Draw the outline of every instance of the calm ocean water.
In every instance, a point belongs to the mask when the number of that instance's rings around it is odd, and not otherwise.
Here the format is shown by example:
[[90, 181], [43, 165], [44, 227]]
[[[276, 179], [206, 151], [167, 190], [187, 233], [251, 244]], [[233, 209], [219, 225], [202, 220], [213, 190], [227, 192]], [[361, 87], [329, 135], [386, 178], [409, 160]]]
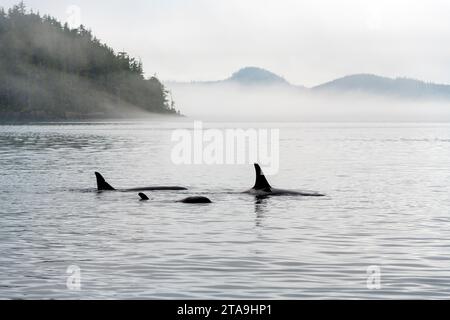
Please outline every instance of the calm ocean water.
[[[251, 165], [173, 165], [170, 158], [172, 130], [181, 127], [190, 127], [192, 123], [129, 122], [125, 123], [63, 124], [0, 126], [0, 298], [90, 299], [139, 298], [293, 298], [450, 298], [450, 124], [331, 124], [279, 123], [263, 124], [228, 123], [204, 124], [218, 128], [251, 127], [280, 128], [280, 172], [268, 179], [276, 187], [316, 190], [327, 194], [324, 198], [276, 197], [259, 200], [250, 195], [238, 193], [254, 185], [254, 172]], [[139, 202], [136, 193], [96, 192], [94, 171], [100, 171], [114, 187], [129, 187], [164, 184], [188, 186], [190, 191], [150, 192], [150, 202]], [[67, 288], [67, 267], [77, 265], [81, 271], [81, 291]], [[189, 205], [174, 202], [187, 196], [202, 194], [215, 202], [209, 205]], [[380, 289], [368, 289], [368, 266], [377, 266], [380, 271]]]

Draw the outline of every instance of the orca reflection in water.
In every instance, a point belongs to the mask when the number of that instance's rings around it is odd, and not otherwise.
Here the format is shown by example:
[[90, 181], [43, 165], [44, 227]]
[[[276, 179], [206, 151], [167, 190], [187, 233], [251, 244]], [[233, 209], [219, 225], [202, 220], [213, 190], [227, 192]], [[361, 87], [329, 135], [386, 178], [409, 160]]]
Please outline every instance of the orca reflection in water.
[[[187, 190], [187, 188], [176, 186], [153, 186], [149, 187], [145, 187], [126, 189], [120, 189], [117, 191], [142, 191], [173, 190]], [[114, 191], [117, 190], [108, 183], [106, 181], [100, 173], [96, 172], [95, 172], [97, 183], [97, 187], [98, 191]]]
[[291, 195], [308, 196], [312, 196], [319, 197], [324, 195], [316, 192], [306, 191], [301, 191], [289, 190], [279, 189], [271, 187], [264, 175], [259, 165], [255, 163], [254, 165], [256, 173], [256, 181], [254, 187], [244, 193], [249, 193], [258, 196], [282, 195]]
[[[193, 204], [212, 203], [213, 202], [209, 199], [205, 197], [199, 196], [195, 196], [193, 197], [189, 197], [177, 202], [192, 204]], [[143, 201], [148, 201], [149, 199], [146, 194], [142, 193], [137, 194], [140, 196], [142, 202]]]

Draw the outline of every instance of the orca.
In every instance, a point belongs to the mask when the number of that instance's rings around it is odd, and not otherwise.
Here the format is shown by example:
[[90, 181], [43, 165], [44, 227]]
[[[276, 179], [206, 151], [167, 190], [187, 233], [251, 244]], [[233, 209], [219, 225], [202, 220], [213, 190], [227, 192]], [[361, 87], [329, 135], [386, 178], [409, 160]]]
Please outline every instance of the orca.
[[287, 190], [274, 188], [269, 184], [260, 167], [256, 162], [254, 165], [256, 173], [256, 179], [254, 187], [244, 192], [260, 197], [271, 196], [292, 195], [305, 196], [320, 197], [326, 195], [315, 192], [309, 191], [305, 191]]
[[[189, 197], [179, 201], [176, 202], [191, 204], [212, 203], [212, 201], [206, 197], [200, 196], [196, 196], [192, 197]], [[141, 199], [141, 201], [148, 201], [149, 199], [146, 194], [142, 193], [140, 193], [138, 194]]]
[[99, 173], [95, 171], [95, 174], [97, 182], [97, 187], [98, 191], [122, 191], [126, 192], [139, 191], [143, 191], [174, 190], [187, 190], [187, 188], [178, 186], [157, 186], [145, 187], [126, 189], [120, 189], [118, 190], [113, 187], [108, 183], [106, 181], [103, 176]]

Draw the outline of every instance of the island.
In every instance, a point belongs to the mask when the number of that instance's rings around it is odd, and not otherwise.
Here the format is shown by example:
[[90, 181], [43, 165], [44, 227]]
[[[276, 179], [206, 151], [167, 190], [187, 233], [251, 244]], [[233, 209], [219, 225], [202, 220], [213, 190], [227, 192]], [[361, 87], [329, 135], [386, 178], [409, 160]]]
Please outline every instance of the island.
[[22, 2], [7, 10], [0, 7], [0, 121], [50, 121], [140, 117], [144, 115], [179, 115], [168, 92], [162, 83], [154, 76], [147, 79], [144, 75], [142, 62], [129, 56], [126, 52], [116, 52], [110, 47], [103, 43], [82, 25], [74, 29], [48, 15], [41, 15], [30, 10]]

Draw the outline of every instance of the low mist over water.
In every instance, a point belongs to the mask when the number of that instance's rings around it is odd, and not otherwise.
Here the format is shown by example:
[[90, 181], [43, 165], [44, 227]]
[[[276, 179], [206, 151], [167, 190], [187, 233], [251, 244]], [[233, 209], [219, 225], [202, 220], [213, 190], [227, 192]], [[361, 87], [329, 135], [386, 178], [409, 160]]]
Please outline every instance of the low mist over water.
[[430, 101], [426, 100], [398, 99], [387, 97], [380, 97], [356, 93], [347, 95], [325, 94], [312, 95], [308, 93], [294, 92], [290, 89], [274, 87], [255, 87], [220, 85], [212, 87], [208, 85], [172, 85], [170, 87], [177, 102], [182, 108], [184, 114], [192, 118], [211, 120], [227, 119], [249, 121], [332, 121], [346, 122], [358, 121], [371, 122], [375, 121], [398, 122], [423, 122], [450, 121], [450, 102], [441, 100]]
[[362, 74], [343, 77], [311, 88], [291, 84], [285, 79], [267, 70], [254, 67], [247, 67], [241, 69], [225, 80], [201, 82], [167, 82], [167, 86], [176, 102], [189, 117], [213, 120], [262, 121], [329, 121], [350, 122], [356, 121], [371, 122], [385, 121], [390, 122], [438, 122], [450, 120], [450, 86], [403, 78], [392, 79], [374, 75]]

